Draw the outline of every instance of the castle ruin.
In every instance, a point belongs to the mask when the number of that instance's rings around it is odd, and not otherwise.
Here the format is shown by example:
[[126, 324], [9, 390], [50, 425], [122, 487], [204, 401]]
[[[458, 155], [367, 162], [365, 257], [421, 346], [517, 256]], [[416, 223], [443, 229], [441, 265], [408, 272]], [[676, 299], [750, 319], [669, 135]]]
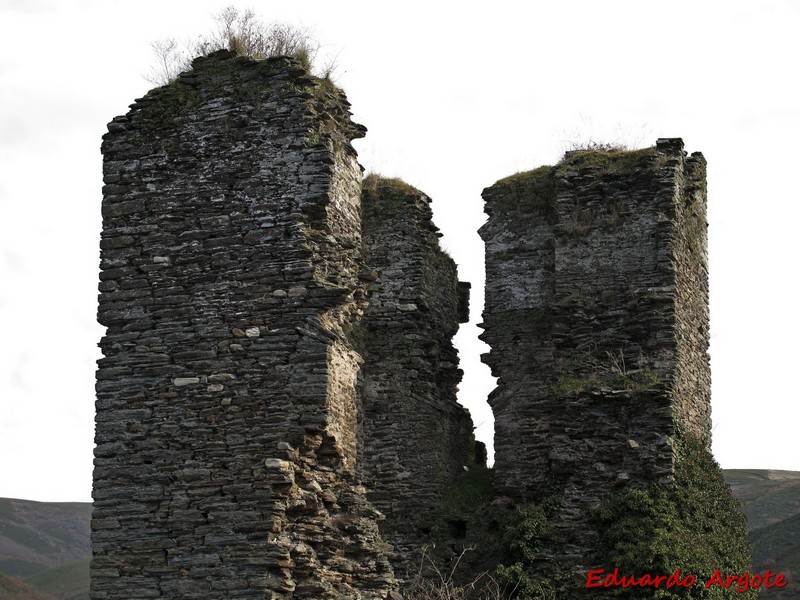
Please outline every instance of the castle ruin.
[[[476, 565], [523, 577], [516, 585], [542, 577], [560, 598], [577, 597], [587, 569], [609, 563], [608, 519], [630, 491], [683, 489], [681, 470], [696, 463], [684, 444], [707, 456], [710, 437], [705, 161], [699, 153], [687, 156], [679, 139], [662, 139], [650, 150], [569, 153], [560, 164], [503, 179], [483, 192], [489, 219], [480, 232], [486, 244], [487, 288], [483, 338], [492, 348], [485, 358], [499, 382], [489, 400], [496, 419], [496, 464], [489, 470], [468, 415], [454, 397], [461, 374], [451, 338], [468, 315], [469, 285], [459, 282], [454, 262], [439, 247], [427, 196], [402, 182], [363, 175], [350, 141], [366, 132], [351, 121], [347, 99], [329, 82], [312, 77], [292, 58], [253, 60], [222, 51], [194, 61], [192, 70], [135, 102], [127, 115], [113, 119], [103, 140], [104, 188], [98, 321], [107, 328], [98, 369], [91, 595], [94, 600], [159, 598], [382, 599], [403, 597], [425, 544], [439, 545], [433, 560], [447, 561], [469, 542], [476, 550]], [[535, 559], [516, 561], [502, 544], [513, 529], [513, 510], [535, 506], [549, 521]], [[727, 523], [721, 544], [744, 537], [743, 523]], [[731, 501], [724, 490], [712, 492], [717, 503]], [[457, 492], [478, 477], [485, 486]]]

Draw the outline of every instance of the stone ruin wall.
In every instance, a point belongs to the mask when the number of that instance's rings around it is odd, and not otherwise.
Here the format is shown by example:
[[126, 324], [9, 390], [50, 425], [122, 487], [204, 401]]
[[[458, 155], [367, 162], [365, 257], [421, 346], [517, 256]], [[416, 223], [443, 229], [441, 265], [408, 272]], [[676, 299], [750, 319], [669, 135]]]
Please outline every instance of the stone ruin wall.
[[365, 192], [362, 219], [362, 173], [350, 141], [365, 131], [350, 121], [347, 103], [340, 91], [308, 76], [291, 60], [250, 61], [221, 52], [198, 61], [172, 85], [154, 90], [111, 123], [104, 139], [104, 189], [99, 322], [107, 327], [98, 374], [92, 577], [94, 599], [159, 597], [394, 598], [398, 585], [389, 558], [401, 575], [416, 565], [421, 533], [408, 525], [417, 516], [436, 509], [449, 482], [475, 459], [471, 419], [454, 397], [461, 374], [451, 338], [468, 315], [468, 284], [458, 283], [455, 262], [440, 250], [427, 196], [378, 178]]
[[699, 152], [687, 157], [680, 154], [675, 158], [677, 197], [674, 216], [675, 227], [671, 241], [674, 251], [673, 257], [675, 270], [675, 306], [676, 366], [672, 392], [677, 421], [685, 431], [690, 433], [711, 449], [711, 371], [708, 351], [710, 336], [707, 223], [706, 161]]
[[[436, 512], [446, 491], [464, 469], [479, 466], [485, 455], [474, 441], [469, 415], [454, 399], [461, 376], [451, 338], [468, 316], [468, 284], [459, 283], [454, 262], [440, 250], [427, 196], [399, 181], [371, 177], [365, 183], [350, 142], [365, 131], [350, 121], [347, 101], [339, 90], [308, 75], [291, 58], [255, 61], [221, 52], [196, 61], [175, 83], [152, 91], [111, 123], [103, 142], [104, 186], [99, 320], [106, 328], [98, 371], [92, 579], [92, 599], [247, 597], [274, 598], [394, 598], [427, 540], [419, 518]], [[489, 399], [496, 418], [494, 483], [496, 495], [517, 504], [540, 501], [556, 491], [564, 498], [559, 517], [564, 547], [544, 559], [574, 570], [588, 568], [598, 533], [585, 521], [586, 512], [617, 490], [671, 479], [674, 465], [673, 437], [690, 433], [708, 446], [710, 439], [705, 199], [705, 160], [698, 154], [686, 157], [681, 140], [660, 140], [656, 148], [628, 153], [572, 153], [558, 165], [506, 178], [483, 192], [489, 219], [480, 232], [486, 244], [487, 289], [483, 339], [493, 348], [484, 358], [499, 382]]]
[[366, 307], [359, 217], [361, 170], [349, 141], [365, 131], [350, 122], [347, 103], [339, 92], [320, 85], [289, 59], [237, 60], [223, 52], [198, 61], [175, 84], [154, 90], [111, 123], [103, 142], [104, 186], [99, 321], [107, 327], [98, 372], [93, 531], [92, 599], [245, 597], [276, 598], [387, 598], [397, 587], [377, 526], [377, 516], [356, 476], [357, 380], [360, 360], [347, 333]]
[[456, 477], [475, 464], [475, 446], [469, 414], [455, 399], [461, 375], [457, 353], [451, 341], [460, 323], [468, 320], [469, 284], [459, 283], [455, 262], [439, 248], [437, 227], [433, 224], [429, 197], [401, 181], [369, 176], [365, 181], [362, 205], [365, 257], [376, 278], [363, 320], [357, 327], [359, 347], [365, 357], [361, 385], [364, 410], [360, 433], [364, 443], [359, 464], [370, 492], [368, 497], [387, 518], [380, 526], [385, 539], [394, 546], [394, 562], [398, 575], [414, 574], [419, 565], [419, 551], [425, 535], [419, 529], [419, 519], [440, 508], [443, 493]]
[[492, 348], [483, 358], [499, 381], [489, 400], [495, 415], [495, 479], [498, 491], [520, 502], [540, 502], [555, 494], [564, 501], [559, 514], [566, 554], [553, 559], [585, 569], [597, 533], [585, 521], [587, 512], [618, 490], [671, 480], [674, 464], [673, 439], [680, 431], [710, 443], [710, 420], [705, 212], [705, 161], [699, 153], [687, 157], [680, 139], [660, 140], [655, 148], [631, 152], [573, 152], [555, 167], [544, 167], [501, 180], [483, 192], [489, 219], [479, 231], [486, 244], [487, 290], [482, 339]]

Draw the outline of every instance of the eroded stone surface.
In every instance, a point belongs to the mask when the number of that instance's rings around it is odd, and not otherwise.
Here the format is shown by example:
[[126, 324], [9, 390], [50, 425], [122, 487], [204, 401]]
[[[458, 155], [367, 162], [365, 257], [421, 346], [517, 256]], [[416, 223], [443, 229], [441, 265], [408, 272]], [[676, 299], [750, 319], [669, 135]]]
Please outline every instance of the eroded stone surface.
[[469, 413], [456, 402], [457, 386], [461, 378], [457, 353], [451, 342], [460, 322], [468, 320], [469, 284], [458, 282], [455, 262], [439, 247], [437, 228], [433, 225], [429, 197], [401, 181], [370, 176], [364, 183], [363, 207], [365, 260], [374, 272], [369, 305], [355, 333], [365, 358], [362, 373], [363, 417], [359, 466], [370, 489], [369, 497], [387, 518], [380, 526], [384, 536], [394, 546], [393, 561], [399, 574], [417, 574], [421, 547], [428, 537], [421, 531], [440, 507], [444, 491], [464, 469], [475, 465], [475, 445]]
[[193, 70], [136, 102], [127, 115], [113, 119], [103, 143], [104, 185], [99, 321], [107, 327], [98, 372], [93, 534], [92, 591], [93, 599], [192, 598], [388, 598], [397, 586], [377, 528], [378, 518], [356, 476], [357, 377], [361, 360], [347, 334], [367, 305], [361, 282], [361, 170], [349, 141], [364, 131], [350, 121], [347, 102], [339, 91], [308, 76], [290, 59], [249, 60], [222, 52], [195, 61]]
[[136, 102], [127, 115], [113, 119], [104, 140], [104, 185], [99, 321], [107, 327], [98, 371], [93, 533], [92, 596], [95, 600], [155, 598], [397, 598], [398, 582], [417, 566], [422, 544], [440, 544], [433, 558], [447, 570], [464, 546], [475, 545], [475, 558], [463, 561], [473, 572], [491, 571], [508, 556], [504, 535], [519, 517], [514, 507], [536, 502], [550, 507], [550, 540], [524, 568], [535, 574], [582, 576], [600, 555], [591, 512], [619, 491], [674, 480], [675, 440], [687, 435], [708, 447], [710, 432], [704, 158], [686, 155], [681, 140], [660, 140], [655, 148], [632, 152], [575, 152], [559, 164], [502, 180], [484, 192], [489, 220], [480, 231], [487, 245], [487, 288], [483, 338], [493, 349], [484, 358], [499, 382], [489, 400], [496, 418], [495, 472], [479, 468], [486, 455], [474, 441], [468, 414], [454, 399], [461, 375], [451, 337], [468, 317], [469, 284], [459, 283], [454, 262], [439, 247], [427, 196], [399, 181], [369, 178], [362, 197], [360, 168], [350, 142], [364, 131], [352, 121], [342, 92], [308, 75], [291, 59], [255, 61], [221, 52], [195, 62], [193, 70]]
[[483, 192], [489, 219], [479, 232], [486, 243], [487, 288], [483, 338], [492, 348], [483, 358], [499, 381], [489, 400], [495, 415], [495, 480], [499, 493], [522, 503], [558, 498], [562, 546], [548, 557], [563, 571], [583, 572], [591, 563], [597, 532], [588, 522], [590, 511], [618, 490], [672, 480], [674, 464], [673, 439], [680, 432], [710, 445], [710, 380], [708, 352], [705, 161], [700, 153], [687, 157], [681, 140], [660, 140], [655, 148], [630, 152], [569, 152], [560, 164], [503, 179]]

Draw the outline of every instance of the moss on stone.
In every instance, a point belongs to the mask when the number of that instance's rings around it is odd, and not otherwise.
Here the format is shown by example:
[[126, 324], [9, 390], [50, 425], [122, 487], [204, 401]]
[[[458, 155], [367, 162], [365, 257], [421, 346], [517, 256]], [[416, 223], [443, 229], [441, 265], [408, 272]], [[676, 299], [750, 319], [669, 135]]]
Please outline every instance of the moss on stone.
[[670, 484], [655, 484], [643, 489], [631, 489], [615, 495], [598, 511], [597, 520], [601, 532], [600, 549], [606, 567], [630, 575], [669, 575], [680, 569], [682, 574], [693, 574], [697, 580], [695, 586], [678, 594], [665, 590], [627, 591], [630, 598], [755, 598], [757, 594], [752, 590], [744, 592], [716, 587], [705, 589], [704, 584], [718, 568], [723, 577], [748, 573], [751, 569], [750, 546], [747, 538], [744, 515], [725, 482], [720, 468], [704, 445], [686, 435], [678, 435], [674, 443], [675, 457], [675, 481]]
[[362, 186], [362, 211], [367, 215], [375, 217], [390, 217], [399, 213], [403, 206], [413, 200], [425, 196], [421, 191], [398, 178], [387, 178], [375, 173], [371, 173], [365, 177]]
[[184, 115], [192, 108], [198, 105], [201, 100], [201, 94], [196, 88], [178, 80], [153, 91], [149, 94], [150, 101], [141, 108], [140, 117], [149, 126], [156, 129], [162, 129], [176, 125], [176, 119]]
[[388, 178], [376, 173], [370, 173], [364, 178], [363, 185], [364, 192], [369, 194], [374, 195], [383, 190], [412, 195], [424, 195], [421, 191], [399, 178]]
[[662, 383], [657, 374], [648, 369], [643, 369], [634, 373], [592, 373], [585, 375], [566, 374], [561, 376], [553, 387], [553, 393], [560, 395], [575, 393], [580, 393], [605, 388], [635, 392], [650, 390], [658, 387]]
[[512, 207], [517, 214], [528, 215], [544, 214], [548, 218], [555, 216], [555, 181], [552, 175], [553, 167], [543, 166], [531, 171], [521, 172], [498, 181], [492, 186], [484, 190], [483, 197], [486, 202], [486, 212], [491, 215], [495, 206], [505, 206]]
[[577, 150], [566, 153], [561, 162], [557, 165], [557, 169], [570, 168], [596, 168], [606, 173], [619, 174], [631, 172], [644, 161], [656, 158], [658, 153], [655, 147], [632, 150], [617, 148], [590, 148], [583, 150]]
[[535, 169], [514, 174], [497, 181], [494, 186], [526, 185], [548, 178], [552, 172], [553, 167], [549, 165], [544, 165]]

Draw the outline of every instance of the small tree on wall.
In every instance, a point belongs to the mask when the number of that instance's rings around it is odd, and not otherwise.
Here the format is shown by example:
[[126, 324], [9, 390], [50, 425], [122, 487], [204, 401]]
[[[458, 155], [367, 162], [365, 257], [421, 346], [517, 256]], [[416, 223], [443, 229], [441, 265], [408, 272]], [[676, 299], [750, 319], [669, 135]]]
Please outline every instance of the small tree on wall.
[[[173, 81], [180, 73], [189, 69], [194, 58], [207, 55], [218, 50], [226, 49], [237, 54], [259, 59], [275, 56], [291, 56], [297, 58], [309, 72], [313, 71], [320, 46], [307, 29], [284, 23], [264, 24], [251, 9], [242, 11], [231, 5], [214, 17], [216, 28], [213, 32], [181, 44], [174, 39], [159, 40], [151, 44], [155, 57], [155, 63], [145, 78], [153, 84], [163, 85]], [[334, 67], [332, 63], [322, 68], [321, 77], [329, 77]]]

